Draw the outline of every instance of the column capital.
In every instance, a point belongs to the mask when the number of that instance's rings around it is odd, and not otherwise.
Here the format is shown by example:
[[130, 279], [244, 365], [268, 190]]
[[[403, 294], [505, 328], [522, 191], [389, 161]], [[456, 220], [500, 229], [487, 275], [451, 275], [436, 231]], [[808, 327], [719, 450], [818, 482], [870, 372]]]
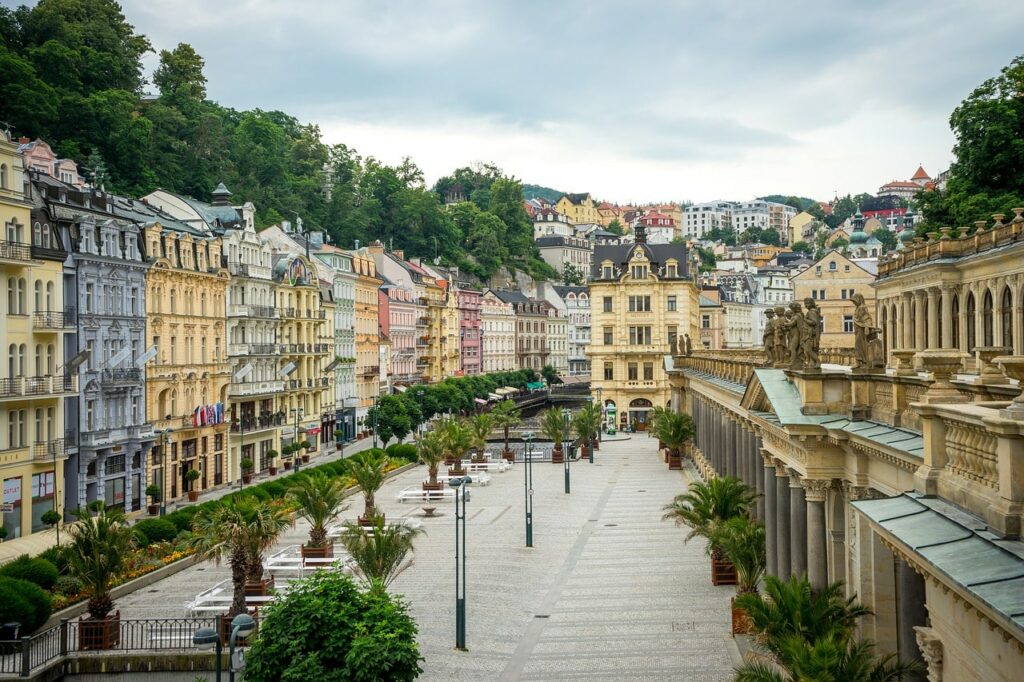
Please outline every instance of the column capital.
[[804, 479], [801, 482], [805, 490], [805, 497], [808, 502], [824, 502], [828, 491], [832, 486], [832, 480], [814, 479]]
[[786, 478], [788, 479], [790, 475], [790, 471], [786, 464], [780, 460], [776, 459], [775, 464], [776, 478]]
[[795, 470], [789, 469], [789, 484], [791, 489], [799, 490], [803, 489], [801, 474]]
[[853, 501], [867, 499], [877, 499], [884, 496], [879, 493], [868, 486], [859, 486], [847, 481], [842, 481], [842, 488], [844, 496], [847, 500]]
[[774, 457], [766, 448], [761, 448], [757, 451], [762, 459], [764, 465], [767, 469], [769, 467], [774, 468]]

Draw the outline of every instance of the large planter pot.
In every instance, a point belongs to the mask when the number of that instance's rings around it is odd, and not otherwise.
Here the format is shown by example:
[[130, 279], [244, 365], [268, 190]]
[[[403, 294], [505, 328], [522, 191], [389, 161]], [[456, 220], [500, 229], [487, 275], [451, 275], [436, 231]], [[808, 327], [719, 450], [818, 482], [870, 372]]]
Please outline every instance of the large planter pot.
[[192, 490], [187, 491], [187, 495], [189, 502], [194, 502], [198, 501], [198, 491]]
[[359, 516], [357, 520], [358, 525], [364, 527], [372, 527], [376, 518], [380, 518], [382, 525], [385, 521], [385, 514], [382, 512], [378, 514], [378, 517], [371, 517]]
[[304, 464], [309, 463], [310, 457], [311, 456], [307, 454], [303, 454], [301, 458]]
[[356, 435], [356, 439], [359, 440], [365, 439], [364, 438], [364, 434], [360, 433], [357, 433]]
[[269, 578], [258, 581], [250, 581], [245, 584], [245, 596], [268, 596], [274, 587], [275, 583], [274, 577], [272, 576]]
[[722, 557], [713, 554], [711, 561], [711, 573], [712, 583], [714, 586], [737, 585], [736, 569], [729, 561]]
[[250, 473], [243, 473], [242, 476], [242, 483], [247, 484], [251, 483], [252, 479], [252, 474]]
[[564, 450], [560, 449], [553, 449], [551, 457], [551, 463], [556, 464], [560, 464], [564, 463]]
[[670, 450], [667, 455], [669, 468], [671, 470], [682, 470], [682, 458], [680, 453]]
[[515, 463], [515, 453], [510, 450], [504, 450], [502, 453], [502, 457], [507, 461], [511, 463]]
[[290, 460], [285, 460], [284, 465], [285, 470], [290, 470], [292, 466], [292, 461]]
[[748, 615], [736, 606], [736, 597], [731, 598], [731, 633], [734, 635], [740, 635], [751, 634], [753, 630], [753, 625]]
[[343, 443], [342, 442], [338, 442], [337, 444], [336, 442], [336, 451], [341, 451], [343, 447]]
[[444, 463], [446, 466], [450, 466], [454, 465], [455, 461], [455, 457], [445, 457]]
[[107, 615], [105, 619], [99, 620], [84, 616], [79, 620], [78, 635], [78, 650], [107, 650], [116, 647], [120, 641], [120, 615], [118, 610], [113, 613]]
[[600, 449], [600, 442], [599, 440], [595, 440], [593, 446], [595, 451], [599, 451]]
[[448, 476], [462, 476], [466, 475], [466, 470], [462, 467], [457, 468], [448, 468]]
[[269, 474], [272, 476], [277, 474], [277, 467], [275, 466], [268, 466]]
[[150, 516], [156, 516], [159, 512], [159, 505], [155, 504], [151, 504], [147, 506], [147, 511]]
[[334, 554], [333, 549], [333, 543], [329, 543], [322, 547], [309, 547], [303, 544], [300, 549], [302, 558], [333, 558]]
[[432, 484], [428, 482], [424, 482], [422, 485], [422, 490], [427, 491], [439, 491], [444, 489], [444, 483], [439, 482]]

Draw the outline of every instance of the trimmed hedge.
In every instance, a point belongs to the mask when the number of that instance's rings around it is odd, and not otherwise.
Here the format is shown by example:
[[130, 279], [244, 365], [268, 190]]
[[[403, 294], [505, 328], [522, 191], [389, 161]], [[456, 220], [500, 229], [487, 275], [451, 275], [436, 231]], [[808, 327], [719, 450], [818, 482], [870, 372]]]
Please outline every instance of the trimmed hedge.
[[15, 579], [26, 581], [38, 586], [44, 590], [50, 590], [59, 578], [59, 572], [56, 566], [49, 560], [37, 557], [33, 558], [26, 554], [0, 567], [0, 576]]
[[415, 445], [402, 443], [397, 443], [388, 447], [386, 450], [387, 455], [393, 459], [402, 460], [406, 462], [418, 462], [417, 449]]
[[0, 582], [0, 622], [19, 622], [21, 626], [21, 635], [29, 634], [37, 629], [45, 623], [52, 613], [51, 599], [41, 587], [29, 581], [6, 577], [1, 577]]
[[173, 540], [180, 531], [176, 524], [165, 518], [150, 518], [138, 522], [133, 528], [136, 534], [142, 537], [145, 545], [160, 542], [168, 542]]

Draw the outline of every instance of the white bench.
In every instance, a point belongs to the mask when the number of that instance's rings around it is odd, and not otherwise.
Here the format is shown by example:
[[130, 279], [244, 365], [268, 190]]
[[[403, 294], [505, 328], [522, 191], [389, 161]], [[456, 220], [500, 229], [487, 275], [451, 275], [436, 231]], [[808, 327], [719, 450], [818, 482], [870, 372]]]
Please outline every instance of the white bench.
[[486, 462], [474, 462], [470, 461], [465, 463], [467, 470], [471, 472], [494, 472], [503, 473], [507, 471], [511, 468], [511, 464], [504, 460], [494, 460]]
[[[225, 580], [200, 593], [190, 602], [185, 605], [186, 613], [193, 616], [204, 613], [224, 613], [231, 605], [233, 601], [233, 587], [229, 580]], [[276, 587], [276, 595], [256, 596], [247, 595], [245, 599], [247, 607], [260, 607], [276, 599], [279, 595], [287, 590], [287, 584]]]
[[410, 500], [423, 502], [455, 500], [456, 495], [456, 490], [452, 488], [444, 488], [440, 490], [424, 490], [419, 486], [414, 488], [407, 488], [401, 491], [396, 495], [396, 499], [400, 504]]
[[[492, 478], [488, 474], [481, 472], [470, 472], [470, 480], [469, 485], [478, 485], [485, 486], [490, 484]], [[452, 478], [461, 478], [460, 476], [438, 475], [437, 477], [437, 481], [447, 486], [449, 482]], [[423, 483], [428, 483], [430, 479], [425, 479]]]

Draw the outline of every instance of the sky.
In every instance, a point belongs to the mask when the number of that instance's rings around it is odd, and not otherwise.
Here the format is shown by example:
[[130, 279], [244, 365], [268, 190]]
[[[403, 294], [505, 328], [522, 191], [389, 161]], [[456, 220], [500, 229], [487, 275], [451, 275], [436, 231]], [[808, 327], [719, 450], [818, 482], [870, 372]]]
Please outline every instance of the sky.
[[1023, 52], [1024, 3], [1010, 0], [959, 2], [699, 1], [275, 0], [121, 0], [127, 18], [159, 51], [187, 41], [205, 58], [209, 97], [229, 107], [279, 109], [320, 126], [327, 143], [342, 143], [390, 164], [410, 155], [430, 182], [460, 166], [490, 161], [521, 180], [618, 202], [735, 199], [778, 193], [828, 199], [837, 193], [873, 192], [887, 180], [907, 180], [921, 163], [933, 176], [950, 165], [954, 140], [948, 125], [949, 113], [977, 86]]

